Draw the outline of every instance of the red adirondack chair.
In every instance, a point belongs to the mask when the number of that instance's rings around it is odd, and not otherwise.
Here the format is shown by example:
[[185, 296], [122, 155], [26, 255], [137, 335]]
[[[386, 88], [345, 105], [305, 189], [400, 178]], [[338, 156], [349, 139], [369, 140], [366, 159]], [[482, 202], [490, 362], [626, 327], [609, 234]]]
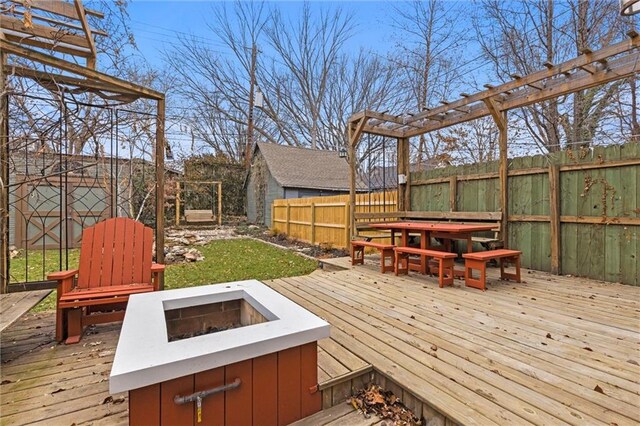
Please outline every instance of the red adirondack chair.
[[166, 266], [152, 262], [153, 230], [132, 219], [126, 218], [111, 218], [83, 230], [81, 243], [79, 269], [52, 273], [48, 275], [48, 279], [57, 281], [56, 340], [61, 341], [66, 338], [65, 344], [78, 343], [86, 325], [119, 321], [123, 320], [127, 301], [131, 294], [147, 292], [158, 290], [159, 280]]

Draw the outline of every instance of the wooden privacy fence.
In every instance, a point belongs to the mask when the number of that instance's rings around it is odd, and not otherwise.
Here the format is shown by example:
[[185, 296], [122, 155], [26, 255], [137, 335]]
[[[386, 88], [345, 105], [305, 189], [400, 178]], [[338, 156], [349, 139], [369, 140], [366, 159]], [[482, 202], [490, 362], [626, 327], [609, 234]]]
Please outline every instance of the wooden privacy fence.
[[[313, 244], [324, 244], [339, 248], [348, 248], [350, 239], [350, 217], [349, 194], [333, 196], [274, 200], [272, 207], [272, 223], [271, 227], [274, 231], [283, 232], [292, 237]], [[356, 213], [375, 213], [392, 212], [397, 210], [397, 191], [389, 191], [387, 192], [360, 194], [356, 195]]]
[[[507, 246], [523, 251], [522, 265], [532, 269], [635, 285], [640, 285], [640, 143], [568, 150], [548, 155], [514, 158], [509, 160], [507, 204]], [[411, 174], [410, 210], [416, 212], [499, 212], [501, 199], [497, 161], [482, 164], [442, 168]], [[281, 200], [274, 201], [272, 228], [311, 243], [326, 243], [338, 247], [347, 247], [350, 238], [348, 195]], [[358, 194], [356, 213], [382, 213], [379, 220], [391, 220], [396, 207], [397, 195], [394, 191], [383, 194]]]
[[[509, 160], [507, 203], [508, 228], [506, 241], [509, 247], [523, 250], [522, 265], [529, 268], [640, 286], [640, 143], [629, 144], [568, 150], [544, 156], [520, 157]], [[466, 211], [487, 212], [500, 210], [500, 190], [497, 161], [480, 165], [450, 167], [411, 174], [411, 211]]]

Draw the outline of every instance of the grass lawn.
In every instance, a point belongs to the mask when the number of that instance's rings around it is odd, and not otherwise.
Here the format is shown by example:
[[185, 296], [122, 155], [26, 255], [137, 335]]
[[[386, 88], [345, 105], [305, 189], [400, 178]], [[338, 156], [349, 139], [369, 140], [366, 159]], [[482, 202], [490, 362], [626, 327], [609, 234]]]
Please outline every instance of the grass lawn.
[[[259, 241], [247, 239], [213, 241], [205, 246], [195, 246], [205, 257], [204, 261], [185, 264], [168, 265], [165, 274], [165, 289], [179, 288], [250, 279], [264, 280], [285, 277], [305, 275], [310, 273], [317, 268], [317, 262], [298, 255], [288, 250], [280, 249]], [[25, 274], [25, 259], [23, 255], [11, 260], [12, 281], [16, 282], [20, 279], [24, 280]], [[43, 261], [41, 252], [29, 252], [29, 271], [37, 271], [37, 279], [41, 279]], [[55, 309], [55, 291], [35, 307], [34, 311], [42, 311]], [[58, 270], [57, 252], [48, 252], [45, 261], [45, 269], [49, 272]], [[77, 263], [78, 252], [74, 250], [74, 254], [70, 258], [69, 267], [74, 268]]]

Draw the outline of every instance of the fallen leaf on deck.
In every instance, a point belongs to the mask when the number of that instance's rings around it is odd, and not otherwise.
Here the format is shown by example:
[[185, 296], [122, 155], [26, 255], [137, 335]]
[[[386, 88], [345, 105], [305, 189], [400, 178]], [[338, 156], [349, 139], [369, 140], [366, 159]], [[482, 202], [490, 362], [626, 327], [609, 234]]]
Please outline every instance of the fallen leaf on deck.
[[627, 360], [628, 363], [635, 365], [640, 365], [637, 361], [633, 360], [629, 359], [631, 360]]
[[[372, 413], [383, 419], [392, 421], [396, 425], [421, 425], [420, 421], [399, 399], [396, 395], [389, 391], [386, 391], [374, 384], [370, 384], [367, 389], [362, 389], [346, 401], [363, 414], [368, 419]], [[382, 424], [392, 424], [384, 422]]]
[[596, 385], [594, 389], [594, 391], [598, 392], [602, 394], [605, 394], [602, 388], [598, 385]]
[[2, 380], [2, 382], [0, 382], [0, 385], [3, 385], [13, 383], [13, 381], [9, 380]]
[[431, 345], [431, 350], [433, 351], [437, 351], [438, 349], [438, 347], [434, 344], [435, 345]]
[[113, 397], [111, 396], [106, 397], [103, 401], [102, 404], [102, 405], [107, 404], [113, 402]]
[[51, 395], [62, 392], [66, 390], [65, 388], [58, 388], [58, 389], [52, 392], [51, 391]]
[[554, 340], [553, 339], [550, 333], [547, 333], [546, 336], [546, 338], [550, 339]]
[[593, 350], [589, 347], [583, 347], [583, 349], [588, 351], [593, 352]]

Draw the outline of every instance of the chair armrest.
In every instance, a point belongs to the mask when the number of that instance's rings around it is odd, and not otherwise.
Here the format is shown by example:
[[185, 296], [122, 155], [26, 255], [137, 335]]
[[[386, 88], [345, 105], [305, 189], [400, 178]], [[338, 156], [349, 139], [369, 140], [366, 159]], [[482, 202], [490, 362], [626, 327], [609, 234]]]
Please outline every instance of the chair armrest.
[[67, 279], [73, 277], [77, 274], [79, 270], [77, 269], [73, 269], [75, 270], [60, 271], [52, 273], [47, 275], [48, 280], [62, 280]]
[[163, 272], [165, 269], [165, 265], [163, 264], [159, 264], [153, 263], [151, 266], [151, 272], [154, 273]]
[[152, 282], [154, 289], [154, 291], [159, 291], [160, 281], [163, 277], [163, 274], [165, 269], [165, 265], [164, 264], [160, 264], [152, 263], [151, 267], [152, 277]]

